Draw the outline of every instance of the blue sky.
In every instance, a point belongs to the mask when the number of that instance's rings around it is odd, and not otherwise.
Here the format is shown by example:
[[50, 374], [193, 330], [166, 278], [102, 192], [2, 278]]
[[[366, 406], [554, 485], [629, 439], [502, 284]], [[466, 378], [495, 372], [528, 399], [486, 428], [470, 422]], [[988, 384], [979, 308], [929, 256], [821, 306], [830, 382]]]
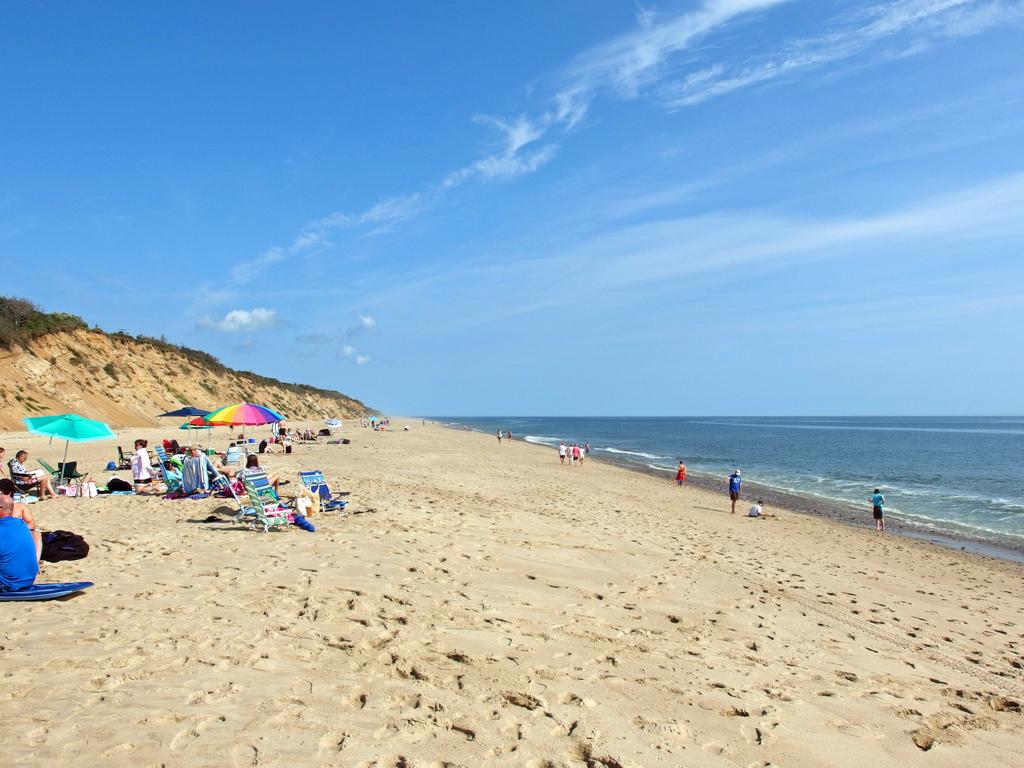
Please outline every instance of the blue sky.
[[513, 4], [463, 2], [370, 4], [178, 3], [160, 9], [148, 4], [22, 3], [5, 7], [0, 28], [0, 251], [8, 294], [23, 295], [51, 310], [73, 311], [105, 329], [151, 334], [210, 351], [232, 366], [342, 390], [384, 410], [409, 414], [611, 415], [1020, 413], [1024, 301], [1024, 3], [1019, 0], [716, 0], [648, 4], [532, 1]]

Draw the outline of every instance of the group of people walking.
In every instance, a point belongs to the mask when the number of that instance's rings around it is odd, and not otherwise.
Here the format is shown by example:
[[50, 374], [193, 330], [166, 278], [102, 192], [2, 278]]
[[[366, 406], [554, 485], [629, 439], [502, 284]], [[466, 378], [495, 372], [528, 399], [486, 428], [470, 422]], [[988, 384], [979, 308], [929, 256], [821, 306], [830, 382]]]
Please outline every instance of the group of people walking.
[[581, 446], [577, 443], [568, 444], [564, 441], [560, 441], [559, 452], [560, 463], [564, 465], [568, 459], [569, 466], [578, 466], [582, 467], [584, 460], [589, 457], [590, 451], [590, 445], [588, 441]]

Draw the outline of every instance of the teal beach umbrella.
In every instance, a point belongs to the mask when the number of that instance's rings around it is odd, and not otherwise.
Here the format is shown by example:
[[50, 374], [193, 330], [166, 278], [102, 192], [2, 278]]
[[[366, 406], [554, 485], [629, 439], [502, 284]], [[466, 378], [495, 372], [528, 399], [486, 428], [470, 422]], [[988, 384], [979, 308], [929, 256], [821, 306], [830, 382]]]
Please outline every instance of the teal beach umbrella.
[[33, 433], [66, 440], [62, 471], [66, 467], [68, 447], [71, 441], [82, 442], [113, 439], [117, 437], [106, 423], [86, 418], [76, 414], [65, 414], [61, 415], [33, 417], [23, 417], [29, 432]]

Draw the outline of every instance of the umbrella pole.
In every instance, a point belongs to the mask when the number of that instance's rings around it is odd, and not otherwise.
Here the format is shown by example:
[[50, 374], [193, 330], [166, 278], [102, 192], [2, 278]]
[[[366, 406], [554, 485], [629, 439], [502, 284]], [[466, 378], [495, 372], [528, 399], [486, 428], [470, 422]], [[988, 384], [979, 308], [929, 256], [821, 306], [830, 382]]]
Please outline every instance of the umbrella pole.
[[70, 440], [66, 441], [63, 461], [60, 467], [60, 481], [63, 481], [66, 470], [68, 449]]

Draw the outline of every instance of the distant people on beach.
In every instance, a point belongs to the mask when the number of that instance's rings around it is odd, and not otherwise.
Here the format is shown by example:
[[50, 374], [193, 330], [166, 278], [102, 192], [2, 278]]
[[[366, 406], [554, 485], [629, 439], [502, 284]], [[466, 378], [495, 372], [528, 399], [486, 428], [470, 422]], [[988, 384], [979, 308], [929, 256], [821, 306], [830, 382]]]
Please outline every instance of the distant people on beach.
[[584, 456], [588, 458], [589, 458], [591, 448], [589, 442], [586, 442], [584, 446]]
[[511, 430], [507, 430], [506, 433], [506, 439], [510, 442], [511, 442], [513, 438]]
[[572, 461], [573, 467], [577, 465], [580, 459], [580, 450], [578, 444], [574, 443], [571, 450], [572, 452]]
[[682, 486], [686, 481], [686, 468], [684, 462], [680, 459], [678, 466], [676, 474], [676, 478], [677, 486]]
[[579, 466], [582, 467], [584, 462], [585, 452], [583, 448], [577, 444], [575, 447], [577, 454], [576, 458]]
[[877, 531], [881, 532], [885, 532], [884, 511], [885, 498], [878, 488], [875, 488], [873, 493], [869, 500], [873, 507], [873, 516]]
[[561, 440], [558, 450], [560, 461], [560, 463], [564, 465], [567, 453], [567, 447], [565, 442]]
[[735, 515], [736, 509], [736, 503], [740, 500], [742, 480], [741, 479], [741, 474], [739, 469], [735, 469], [733, 473], [728, 478], [728, 487], [731, 504], [731, 513]]
[[502, 439], [503, 434], [501, 429], [498, 429], [496, 435], [497, 435], [497, 439], [499, 446], [500, 446]]

